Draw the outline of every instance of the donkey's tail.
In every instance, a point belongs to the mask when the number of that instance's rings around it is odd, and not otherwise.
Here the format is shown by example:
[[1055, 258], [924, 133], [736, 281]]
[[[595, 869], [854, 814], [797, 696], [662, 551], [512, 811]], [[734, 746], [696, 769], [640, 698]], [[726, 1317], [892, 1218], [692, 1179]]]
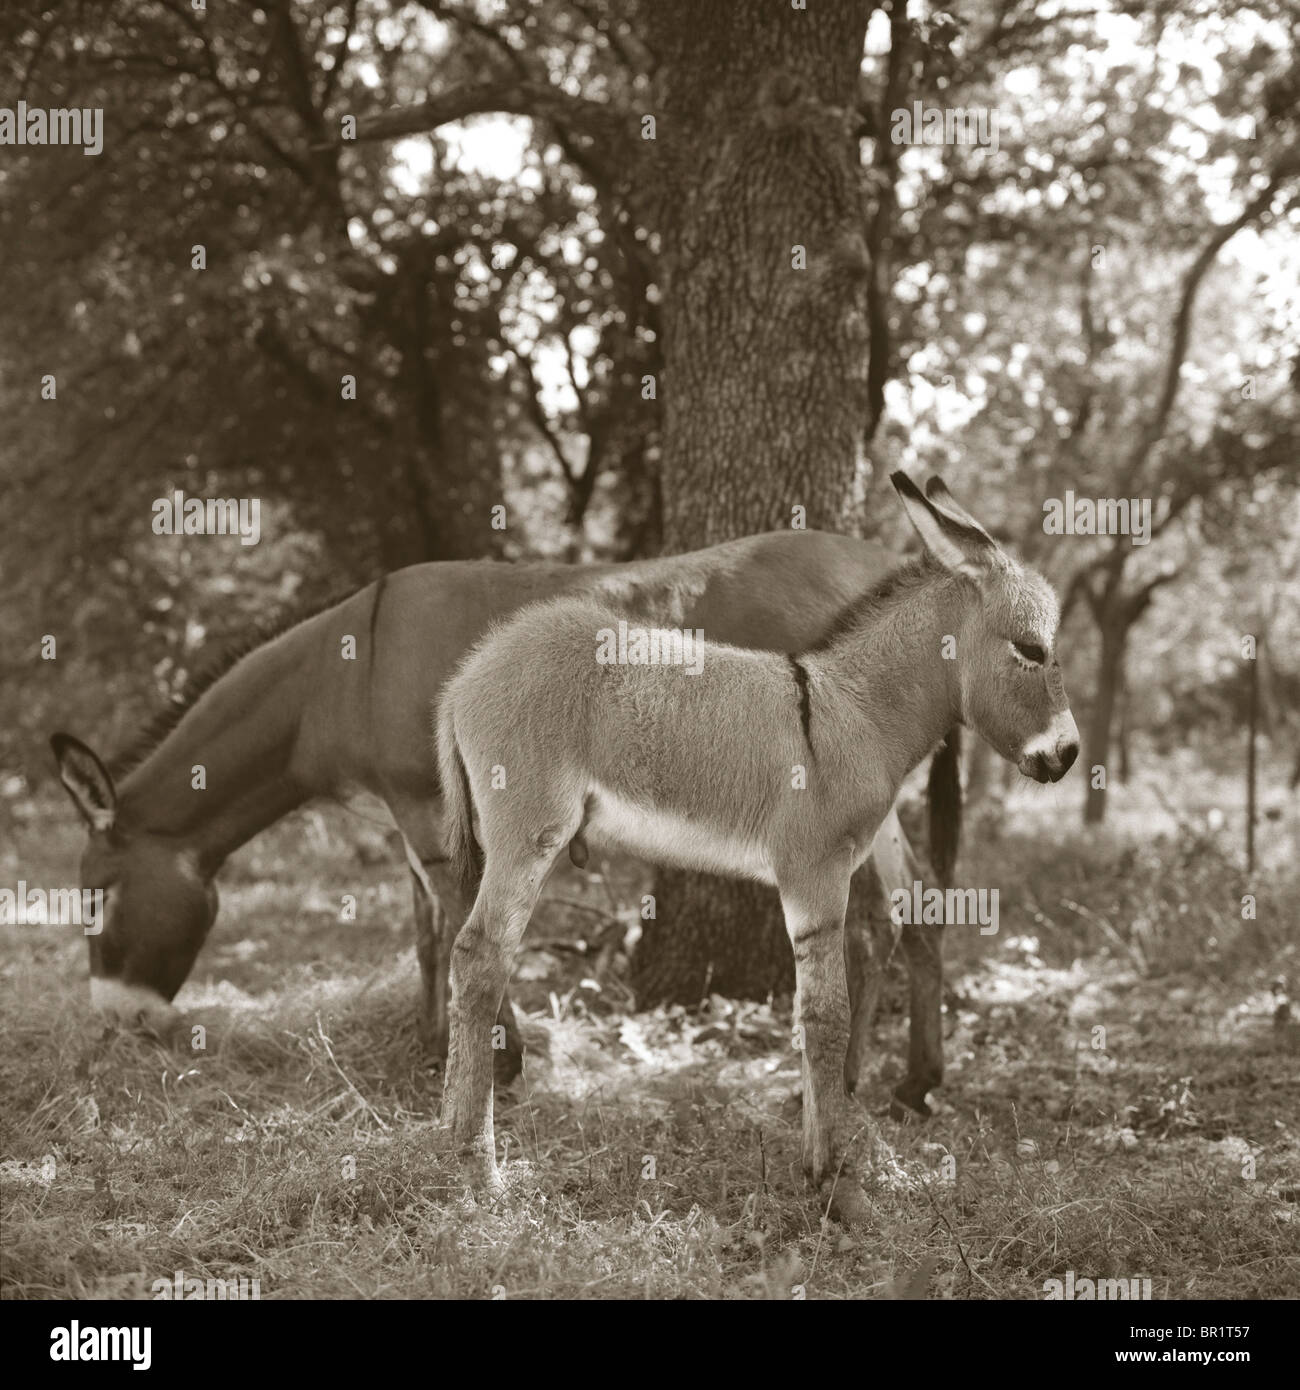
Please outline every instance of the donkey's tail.
[[444, 805], [444, 830], [445, 850], [458, 880], [467, 893], [474, 894], [482, 872], [483, 854], [473, 832], [473, 800], [465, 763], [456, 737], [454, 716], [449, 702], [444, 702], [440, 710], [437, 733], [440, 779]]
[[928, 799], [929, 843], [931, 863], [942, 887], [950, 887], [959, 847], [962, 810], [962, 791], [960, 777], [961, 726], [954, 726], [931, 761], [928, 780]]

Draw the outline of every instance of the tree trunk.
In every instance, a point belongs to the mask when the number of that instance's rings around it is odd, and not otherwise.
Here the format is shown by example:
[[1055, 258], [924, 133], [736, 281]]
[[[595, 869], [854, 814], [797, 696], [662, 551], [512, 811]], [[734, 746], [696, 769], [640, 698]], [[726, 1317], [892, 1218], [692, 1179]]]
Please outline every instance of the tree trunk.
[[1257, 814], [1257, 736], [1259, 717], [1259, 663], [1262, 637], [1253, 658], [1248, 664], [1247, 674], [1248, 686], [1248, 722], [1246, 848], [1247, 873], [1253, 876], [1255, 869], [1255, 833]]
[[1106, 768], [1116, 703], [1121, 678], [1128, 627], [1108, 614], [1104, 614], [1099, 624], [1101, 651], [1094, 702], [1088, 723], [1084, 824], [1099, 824], [1104, 820], [1107, 794], [1105, 785], [1093, 786], [1093, 768]]
[[[809, 528], [861, 531], [868, 412], [868, 277], [857, 147], [849, 128], [870, 5], [863, 0], [820, 0], [801, 11], [782, 1], [766, 5], [655, 0], [642, 10], [660, 63], [651, 159], [657, 163], [663, 278], [663, 499], [665, 551], [682, 551], [804, 520]], [[698, 1001], [706, 991], [760, 998], [791, 985], [794, 971], [775, 893], [758, 886], [681, 873], [659, 876], [655, 919], [647, 924], [634, 965], [634, 982], [641, 1003]]]
[[1122, 662], [1119, 677], [1119, 687], [1117, 696], [1118, 716], [1118, 726], [1117, 733], [1119, 762], [1118, 777], [1121, 784], [1128, 785], [1131, 775], [1130, 746], [1130, 693], [1127, 675], [1126, 663]]

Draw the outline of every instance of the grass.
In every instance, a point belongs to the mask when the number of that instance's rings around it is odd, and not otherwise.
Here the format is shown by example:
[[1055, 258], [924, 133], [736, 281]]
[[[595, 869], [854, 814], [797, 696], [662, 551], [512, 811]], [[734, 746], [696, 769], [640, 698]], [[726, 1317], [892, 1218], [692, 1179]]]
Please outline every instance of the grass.
[[[573, 942], [612, 906], [636, 900], [638, 869], [617, 864], [603, 883], [566, 868], [551, 884], [517, 971], [531, 1049], [525, 1080], [496, 1103], [511, 1193], [497, 1208], [481, 1208], [462, 1188], [436, 1125], [440, 1075], [416, 1048], [409, 907], [400, 860], [380, 832], [320, 810], [294, 816], [241, 851], [222, 873], [223, 914], [179, 1003], [206, 1032], [202, 1048], [168, 1047], [94, 1024], [86, 1015], [84, 947], [72, 928], [0, 927], [0, 1190], [4, 1297], [147, 1297], [160, 1278], [257, 1278], [262, 1298], [977, 1298], [1040, 1299], [1048, 1278], [1150, 1277], [1154, 1298], [1294, 1298], [1299, 1295], [1300, 1097], [1297, 1026], [1278, 1011], [1272, 978], [1296, 967], [1295, 856], [1257, 877], [1258, 920], [1240, 920], [1241, 873], [1219, 843], [1190, 831], [1158, 841], [1081, 835], [1051, 798], [1025, 801], [976, 834], [963, 862], [965, 882], [1000, 889], [999, 934], [949, 931], [948, 1078], [926, 1125], [895, 1125], [882, 1111], [905, 1046], [905, 1019], [887, 1012], [863, 1116], [886, 1146], [871, 1182], [875, 1223], [857, 1235], [824, 1221], [799, 1172], [799, 1076], [787, 1001], [632, 1013], [617, 963], [600, 976]], [[0, 881], [66, 882], [80, 838], [61, 804], [28, 801], [11, 813]], [[357, 921], [340, 921], [342, 894], [357, 896]]]

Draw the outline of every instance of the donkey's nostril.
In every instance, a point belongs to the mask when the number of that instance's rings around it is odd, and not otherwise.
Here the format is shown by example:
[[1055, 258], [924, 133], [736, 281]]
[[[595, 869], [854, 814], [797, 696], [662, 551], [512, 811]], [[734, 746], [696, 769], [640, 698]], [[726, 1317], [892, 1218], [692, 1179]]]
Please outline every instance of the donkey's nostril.
[[1023, 775], [1041, 783], [1046, 782], [1052, 778], [1047, 756], [1039, 751], [1023, 755], [1018, 764], [1019, 771]]
[[1063, 777], [1076, 760], [1078, 755], [1079, 747], [1077, 742], [1070, 742], [1059, 754], [1059, 770], [1056, 774], [1056, 778]]

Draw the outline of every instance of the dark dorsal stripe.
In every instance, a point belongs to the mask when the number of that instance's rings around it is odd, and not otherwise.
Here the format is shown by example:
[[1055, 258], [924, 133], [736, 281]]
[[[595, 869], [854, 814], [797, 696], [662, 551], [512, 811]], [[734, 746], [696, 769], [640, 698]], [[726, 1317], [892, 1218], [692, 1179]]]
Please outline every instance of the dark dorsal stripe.
[[797, 656], [791, 654], [787, 657], [795, 682], [798, 695], [800, 721], [805, 741], [811, 750], [811, 701], [807, 670]]
[[375, 657], [377, 644], [376, 639], [378, 616], [388, 579], [388, 575], [384, 574], [376, 583], [374, 600], [371, 609], [369, 623], [368, 666], [368, 674], [373, 675]]
[[805, 654], [825, 653], [851, 634], [862, 624], [894, 602], [943, 573], [943, 569], [924, 552], [919, 556], [902, 562], [871, 588], [848, 602], [832, 620], [824, 634], [815, 642], [804, 649]]

